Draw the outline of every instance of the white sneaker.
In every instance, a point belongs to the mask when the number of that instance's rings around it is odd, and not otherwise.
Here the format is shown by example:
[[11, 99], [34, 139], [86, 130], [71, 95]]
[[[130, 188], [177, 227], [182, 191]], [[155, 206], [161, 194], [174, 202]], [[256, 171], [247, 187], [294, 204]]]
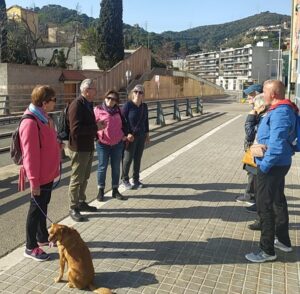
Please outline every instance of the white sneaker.
[[292, 252], [293, 248], [292, 250], [292, 247], [289, 247], [280, 242], [277, 238], [274, 241], [274, 247], [284, 252]]
[[253, 262], [258, 263], [262, 263], [268, 261], [273, 261], [277, 259], [276, 253], [275, 255], [270, 255], [266, 253], [262, 250], [260, 250], [256, 253], [250, 253], [245, 255], [245, 258], [250, 261]]
[[132, 189], [132, 186], [130, 182], [128, 181], [122, 180], [122, 184], [126, 191], [127, 190]]

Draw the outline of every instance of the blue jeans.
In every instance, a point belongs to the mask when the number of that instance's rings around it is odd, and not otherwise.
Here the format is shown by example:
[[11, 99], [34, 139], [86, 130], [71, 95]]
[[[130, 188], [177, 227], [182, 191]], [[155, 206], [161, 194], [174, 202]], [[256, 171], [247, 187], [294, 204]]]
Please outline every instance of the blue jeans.
[[112, 184], [112, 188], [118, 188], [119, 186], [120, 172], [120, 165], [122, 157], [123, 147], [124, 146], [123, 141], [121, 141], [117, 144], [112, 146], [107, 145], [97, 142], [96, 147], [98, 158], [98, 168], [97, 173], [98, 187], [101, 188], [105, 188], [105, 184], [107, 168], [108, 167], [109, 159], [110, 159], [111, 164]]

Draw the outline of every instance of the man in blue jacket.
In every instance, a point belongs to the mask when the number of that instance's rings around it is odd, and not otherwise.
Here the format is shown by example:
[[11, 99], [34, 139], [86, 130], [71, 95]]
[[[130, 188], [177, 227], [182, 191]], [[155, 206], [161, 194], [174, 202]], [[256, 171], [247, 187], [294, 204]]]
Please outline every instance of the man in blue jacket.
[[257, 134], [257, 139], [258, 143], [263, 145], [264, 155], [255, 159], [258, 167], [257, 180], [257, 211], [261, 221], [261, 227], [260, 250], [256, 253], [250, 253], [245, 256], [250, 262], [262, 262], [275, 260], [277, 257], [275, 253], [274, 247], [285, 252], [291, 252], [292, 248], [288, 230], [289, 222], [287, 203], [284, 193], [285, 177], [289, 170], [292, 162], [292, 157], [294, 153], [292, 143], [295, 139], [295, 133], [296, 115], [298, 111], [297, 107], [288, 100], [285, 99], [285, 87], [281, 81], [273, 80], [265, 82], [263, 91], [266, 104], [270, 106], [268, 113], [261, 122]]

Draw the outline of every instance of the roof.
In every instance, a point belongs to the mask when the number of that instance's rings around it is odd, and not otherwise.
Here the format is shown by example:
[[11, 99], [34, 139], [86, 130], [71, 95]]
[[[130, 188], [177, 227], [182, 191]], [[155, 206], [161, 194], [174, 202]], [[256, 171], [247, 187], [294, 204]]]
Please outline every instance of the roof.
[[14, 5], [10, 6], [10, 7], [6, 9], [8, 11], [12, 9], [13, 8], [17, 8], [23, 11], [26, 11], [28, 13], [37, 14], [35, 11], [24, 8], [18, 5]]
[[87, 78], [80, 72], [82, 71], [74, 70], [63, 70], [61, 76], [60, 75], [59, 81], [65, 82], [63, 81], [82, 81]]

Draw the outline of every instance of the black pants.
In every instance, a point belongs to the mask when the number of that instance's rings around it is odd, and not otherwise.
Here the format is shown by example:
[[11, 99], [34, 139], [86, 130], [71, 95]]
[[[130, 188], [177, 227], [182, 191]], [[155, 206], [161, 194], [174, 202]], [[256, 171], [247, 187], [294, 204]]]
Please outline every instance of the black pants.
[[284, 194], [285, 177], [291, 166], [277, 166], [272, 168], [269, 172], [265, 174], [258, 167], [257, 182], [257, 209], [261, 224], [261, 228], [260, 248], [269, 255], [275, 255], [274, 246], [275, 233], [280, 242], [287, 246], [291, 246], [288, 229], [289, 225], [289, 219], [286, 198]]
[[[33, 200], [31, 195], [30, 205], [27, 217], [26, 228], [26, 248], [31, 250], [37, 247], [37, 242], [48, 242], [48, 235], [46, 219], [45, 215], [47, 215], [47, 208], [51, 198], [51, 194], [52, 190], [53, 182], [40, 186], [41, 191], [40, 196], [35, 196]], [[36, 201], [40, 207], [37, 206]], [[42, 213], [41, 209], [43, 210], [44, 214]]]
[[130, 180], [129, 179], [129, 172], [132, 161], [133, 161], [133, 178], [134, 182], [139, 180], [139, 176], [141, 163], [141, 159], [143, 154], [145, 143], [145, 136], [135, 136], [135, 138], [133, 142], [129, 144], [128, 148], [124, 151], [124, 155], [122, 165], [122, 179], [126, 181]]
[[251, 172], [247, 172], [248, 180], [248, 181], [245, 191], [246, 194], [253, 194], [255, 198], [256, 190], [256, 175], [252, 174]]

